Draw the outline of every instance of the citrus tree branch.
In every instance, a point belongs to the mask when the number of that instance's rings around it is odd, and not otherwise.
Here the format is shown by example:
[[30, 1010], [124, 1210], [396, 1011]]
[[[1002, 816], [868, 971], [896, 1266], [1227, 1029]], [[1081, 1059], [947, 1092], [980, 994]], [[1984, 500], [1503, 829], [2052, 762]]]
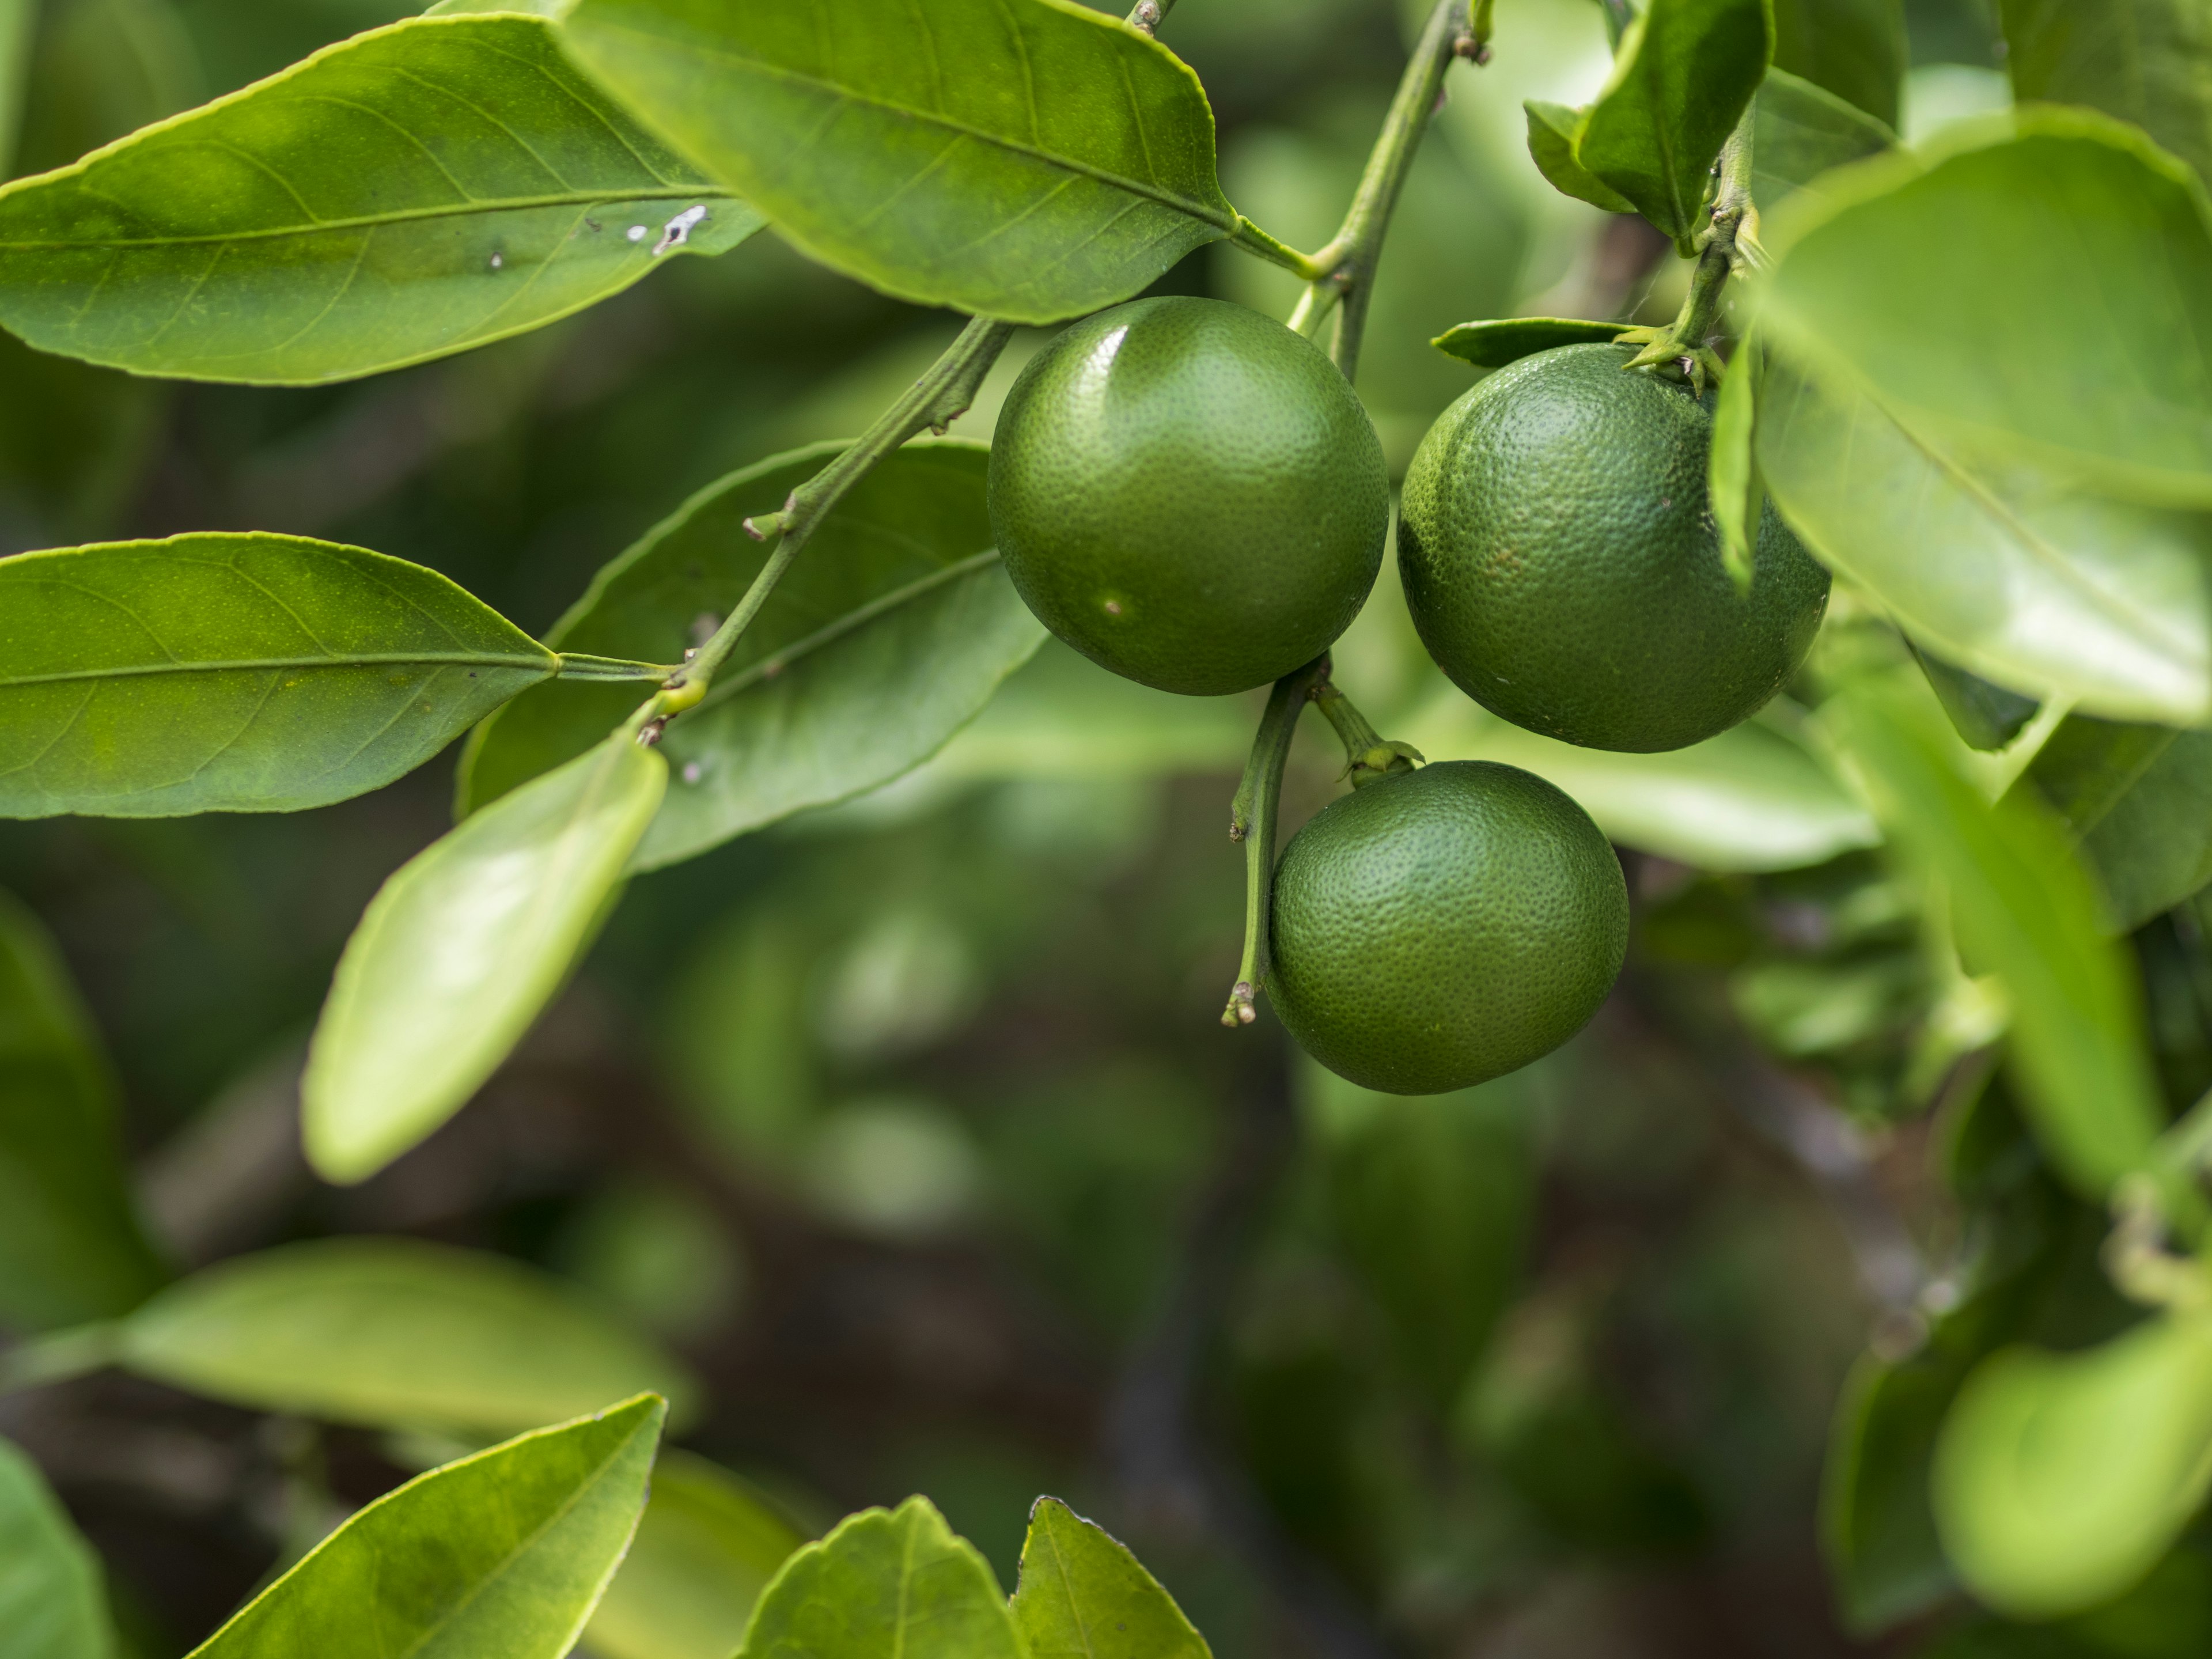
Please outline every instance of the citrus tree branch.
[[[1747, 106], [1717, 158], [1708, 224], [1698, 232], [1697, 262], [1685, 303], [1673, 325], [1652, 335], [1627, 368], [1668, 366], [1677, 369], [1701, 392], [1707, 378], [1717, 379], [1723, 368], [1710, 343], [1717, 331], [1725, 283], [1733, 271], [1756, 267], [1759, 261], [1756, 213], [1751, 192], [1754, 105]], [[1632, 331], [1622, 337], [1635, 340], [1639, 332]]]

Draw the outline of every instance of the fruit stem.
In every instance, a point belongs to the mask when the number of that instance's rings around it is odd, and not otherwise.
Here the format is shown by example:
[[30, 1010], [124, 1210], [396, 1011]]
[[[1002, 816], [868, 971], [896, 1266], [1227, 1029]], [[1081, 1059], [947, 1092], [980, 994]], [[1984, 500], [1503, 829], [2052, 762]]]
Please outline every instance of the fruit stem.
[[1409, 744], [1383, 739], [1359, 710], [1325, 677], [1311, 690], [1311, 698], [1335, 731], [1346, 750], [1347, 775], [1355, 789], [1385, 776], [1411, 771], [1425, 758]]
[[1264, 984], [1269, 964], [1269, 919], [1274, 843], [1282, 781], [1297, 719], [1328, 674], [1329, 663], [1326, 653], [1275, 682], [1231, 805], [1231, 839], [1243, 843], [1246, 857], [1246, 924], [1243, 950], [1237, 979], [1222, 1017], [1223, 1025], [1234, 1029], [1255, 1021], [1256, 994]]
[[851, 446], [790, 494], [781, 511], [744, 519], [744, 531], [757, 540], [778, 534], [777, 544], [735, 608], [697, 652], [664, 683], [656, 715], [664, 720], [696, 705], [816, 528], [841, 498], [884, 459], [925, 429], [940, 434], [973, 404], [978, 387], [1011, 337], [1015, 325], [975, 317], [932, 367]]
[[1176, 0], [1139, 0], [1124, 21], [1147, 35], [1154, 34], [1159, 25], [1173, 9]]
[[1746, 108], [1717, 160], [1707, 223], [1697, 235], [1697, 264], [1682, 307], [1673, 325], [1650, 339], [1626, 368], [1660, 368], [1679, 373], [1701, 396], [1708, 380], [1718, 381], [1723, 367], [1711, 343], [1716, 335], [1725, 283], [1734, 271], [1755, 268], [1762, 261], [1751, 184], [1756, 99]]

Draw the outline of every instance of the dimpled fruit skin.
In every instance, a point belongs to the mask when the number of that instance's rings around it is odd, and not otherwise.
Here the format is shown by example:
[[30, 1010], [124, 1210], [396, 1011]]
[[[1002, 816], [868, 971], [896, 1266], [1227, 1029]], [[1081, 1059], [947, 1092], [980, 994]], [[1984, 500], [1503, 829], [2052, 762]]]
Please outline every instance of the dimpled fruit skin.
[[1443, 1092], [1504, 1075], [1551, 1051], [1583, 1026], [1606, 997], [1623, 963], [1630, 913], [1618, 858], [1584, 810], [1551, 783], [1523, 770], [1492, 763], [1457, 761], [1376, 781], [1331, 804], [1301, 829], [1279, 859], [1273, 889], [1270, 1000], [1307, 1053], [1341, 1077], [1371, 1089], [1405, 1095]]
[[1322, 351], [1276, 321], [1244, 307], [1208, 299], [1164, 296], [1124, 304], [1073, 324], [1027, 365], [1007, 397], [996, 429], [988, 473], [988, 509], [1000, 550], [1018, 592], [1048, 629], [1104, 667], [1158, 689], [1192, 695], [1227, 694], [1267, 684], [1322, 653], [1357, 614], [1378, 571], [1389, 514], [1388, 477], [1378, 439], [1350, 386]]
[[1712, 416], [1686, 387], [1644, 373], [1622, 373], [1630, 348], [1580, 343], [1524, 358], [1484, 380], [1446, 410], [1424, 439], [1405, 480], [1401, 508], [1400, 564], [1409, 607], [1429, 653], [1463, 691], [1495, 713], [1528, 729], [1587, 747], [1639, 752], [1676, 749], [1727, 730], [1766, 703], [1802, 662], [1825, 611], [1830, 580], [1767, 503], [1762, 512], [1749, 594], [1739, 594], [1723, 565], [1705, 482]]

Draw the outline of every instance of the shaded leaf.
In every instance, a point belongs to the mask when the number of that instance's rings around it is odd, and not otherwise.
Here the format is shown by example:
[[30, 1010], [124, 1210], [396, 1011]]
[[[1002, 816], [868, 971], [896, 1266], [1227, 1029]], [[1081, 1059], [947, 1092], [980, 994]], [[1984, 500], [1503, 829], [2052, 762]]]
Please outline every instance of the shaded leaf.
[[0, 322], [38, 348], [152, 375], [298, 385], [346, 379], [466, 349], [544, 325], [628, 287], [668, 251], [720, 252], [760, 228], [760, 217], [674, 158], [562, 58], [544, 22], [517, 16], [461, 16], [405, 21], [327, 48], [284, 73], [138, 133], [74, 165], [0, 190]]
[[2198, 0], [1999, 0], [2007, 51], [2005, 62], [2017, 100], [2088, 106], [2142, 127], [2153, 139], [2188, 162], [2203, 179], [2212, 180], [2212, 12]]
[[94, 1032], [51, 939], [32, 913], [0, 889], [0, 1322], [20, 1330], [47, 1329], [124, 1313], [155, 1288], [163, 1276], [137, 1218], [123, 1164], [112, 1081]]
[[1709, 497], [1723, 563], [1739, 591], [1748, 592], [1753, 579], [1753, 543], [1764, 509], [1765, 490], [1758, 469], [1754, 449], [1757, 398], [1763, 367], [1763, 355], [1756, 335], [1743, 339], [1719, 387], [1708, 460]]
[[1525, 356], [1571, 343], [1610, 342], [1622, 332], [1622, 324], [1551, 318], [1516, 318], [1461, 324], [1431, 342], [1437, 349], [1481, 368], [1498, 368]]
[[[677, 775], [635, 860], [641, 869], [672, 863], [794, 812], [846, 799], [900, 775], [932, 755], [983, 706], [1044, 636], [998, 563], [985, 508], [986, 447], [957, 441], [910, 444], [880, 464], [824, 519], [718, 676], [703, 705], [671, 724], [660, 749]], [[745, 591], [770, 550], [741, 531], [744, 518], [771, 511], [843, 447], [831, 443], [770, 459], [708, 486], [609, 565], [550, 635], [564, 648], [626, 656], [633, 645], [679, 657], [702, 619], [726, 616]], [[460, 807], [467, 812], [586, 748], [636, 699], [635, 688], [562, 687], [562, 698], [524, 697], [501, 712], [471, 744], [460, 784]]]
[[0, 1659], [109, 1659], [116, 1652], [98, 1559], [52, 1493], [35, 1464], [11, 1443], [0, 1438]]
[[1125, 1546], [1054, 1498], [1040, 1497], [1032, 1508], [1022, 1553], [1018, 1586], [1009, 1607], [1029, 1659], [1210, 1659], [1210, 1649], [1172, 1599]]
[[193, 1659], [388, 1659], [397, 1653], [419, 1659], [563, 1659], [618, 1565], [637, 1522], [665, 1407], [649, 1395], [561, 1427], [541, 1430], [418, 1477], [362, 1509], [194, 1650]]
[[627, 866], [666, 788], [666, 763], [620, 730], [449, 832], [385, 882], [347, 945], [313, 1038], [302, 1084], [302, 1136], [309, 1160], [327, 1180], [361, 1181], [421, 1140], [456, 1112], [503, 1060], [569, 975], [612, 905]]
[[2033, 718], [2041, 706], [2035, 701], [1993, 684], [1932, 655], [1908, 638], [1906, 643], [1958, 734], [1971, 748], [1990, 753], [2008, 745]]
[[1575, 142], [1589, 111], [1542, 100], [1525, 100], [1528, 152], [1547, 180], [1564, 194], [1611, 212], [1624, 213], [1635, 211], [1635, 204], [1586, 169], [1575, 155]]
[[697, 1391], [685, 1369], [651, 1343], [595, 1309], [564, 1282], [505, 1258], [412, 1240], [357, 1237], [301, 1243], [227, 1261], [167, 1289], [121, 1324], [118, 1360], [137, 1373], [233, 1404], [371, 1427], [504, 1434], [580, 1415], [579, 1403], [651, 1391], [671, 1398], [680, 1419]]
[[557, 671], [556, 656], [441, 574], [395, 558], [306, 538], [259, 534], [198, 534], [25, 554], [0, 561], [0, 815], [29, 818], [67, 812], [142, 817], [213, 811], [291, 811], [325, 804], [374, 789], [411, 770], [508, 697]]
[[2191, 722], [2212, 709], [2212, 618], [2206, 574], [2212, 527], [2203, 517], [2111, 501], [2018, 460], [1994, 459], [1956, 443], [1917, 419], [1909, 423], [1875, 398], [1829, 388], [1779, 356], [1771, 356], [1758, 426], [1758, 459], [1766, 484], [1789, 523], [1822, 562], [1872, 594], [1911, 635], [1968, 672], [2042, 696], [2069, 697], [2100, 714]]
[[2031, 763], [2026, 777], [2079, 836], [2079, 851], [2097, 877], [2107, 905], [2107, 922], [2115, 932], [2129, 932], [2212, 883], [2212, 732], [2099, 720], [2074, 714], [2060, 724]]
[[604, 1659], [727, 1659], [738, 1647], [759, 1593], [805, 1537], [783, 1514], [744, 1481], [709, 1462], [679, 1451], [664, 1451], [654, 1468], [650, 1498], [623, 1565], [592, 1616], [585, 1638], [590, 1651]]
[[927, 1498], [915, 1495], [893, 1511], [873, 1508], [849, 1516], [823, 1540], [796, 1551], [761, 1596], [737, 1659], [1024, 1659], [1024, 1647], [990, 1566], [973, 1546], [955, 1535]]
[[1166, 47], [1118, 21], [1061, 0], [934, 0], [927, 6], [887, 9], [872, 0], [817, 0], [808, 7], [726, 5], [720, 0], [586, 0], [569, 15], [563, 33], [585, 66], [680, 148], [754, 203], [802, 250], [897, 297], [1018, 321], [1048, 324], [1133, 296], [1190, 250], [1232, 233], [1237, 219], [1216, 181], [1212, 117], [1197, 79]]
[[1753, 197], [1761, 211], [1771, 211], [1790, 195], [1808, 187], [1828, 171], [1895, 147], [1895, 132], [1864, 112], [1821, 88], [1776, 68], [1769, 70], [1756, 97], [1752, 158]]
[[1902, 0], [1773, 0], [1775, 65], [1824, 89], [1891, 127], [1898, 123], [1900, 86], [1909, 55]]

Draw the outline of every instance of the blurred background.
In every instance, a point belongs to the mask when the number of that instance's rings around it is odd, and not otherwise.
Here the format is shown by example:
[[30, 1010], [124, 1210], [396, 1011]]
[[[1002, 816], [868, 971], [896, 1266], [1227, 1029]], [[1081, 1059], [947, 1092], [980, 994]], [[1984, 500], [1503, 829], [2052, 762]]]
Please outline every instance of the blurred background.
[[[1426, 665], [1387, 575], [1338, 658], [1340, 683], [1388, 735], [1550, 771], [1621, 842], [1638, 918], [1628, 971], [1592, 1027], [1549, 1060], [1467, 1095], [1405, 1101], [1352, 1090], [1303, 1063], [1270, 1018], [1237, 1035], [1217, 1024], [1238, 954], [1242, 878], [1224, 810], [1258, 706], [1152, 695], [1050, 646], [940, 758], [897, 785], [636, 881], [580, 981], [476, 1103], [433, 1139], [360, 1188], [319, 1186], [294, 1139], [300, 1054], [340, 945], [378, 883], [448, 823], [449, 758], [375, 796], [301, 816], [0, 823], [0, 880], [51, 929], [112, 1055], [149, 1224], [180, 1266], [331, 1233], [404, 1234], [507, 1253], [562, 1274], [690, 1358], [712, 1392], [690, 1444], [748, 1474], [810, 1522], [924, 1491], [1011, 1581], [1030, 1498], [1060, 1493], [1130, 1541], [1225, 1658], [1902, 1654], [1938, 1638], [1949, 1604], [1875, 1640], [1844, 1633], [1819, 1555], [1819, 1485], [1832, 1411], [1856, 1357], [1911, 1349], [1960, 1241], [1939, 1167], [1972, 1101], [1977, 1134], [2030, 1160], [1975, 1063], [1973, 1012], [1923, 949], [1913, 900], [1869, 851], [1874, 832], [1799, 746], [1786, 700], [1729, 745], [1675, 757], [1588, 757], [1494, 727]], [[723, 258], [685, 261], [567, 323], [448, 362], [312, 392], [155, 384], [0, 344], [0, 552], [190, 529], [272, 529], [354, 543], [437, 567], [529, 629], [550, 626], [600, 565], [699, 485], [780, 449], [855, 433], [951, 337], [957, 319], [889, 301], [761, 236]], [[1587, 101], [1609, 62], [1595, 0], [1500, 0], [1493, 64], [1458, 72], [1387, 243], [1358, 383], [1395, 470], [1474, 372], [1426, 344], [1449, 324], [1517, 313], [1668, 319], [1683, 277], [1656, 234], [1553, 193], [1525, 157], [1521, 99]], [[284, 1448], [251, 1415], [111, 1376], [15, 1398], [0, 1408], [106, 1558], [136, 1652], [166, 1659], [204, 1638], [276, 1558]], [[1281, 237], [1314, 246], [1334, 229], [1401, 64], [1407, 20], [1387, 0], [1183, 0], [1161, 32], [1209, 88], [1230, 198]], [[384, 0], [45, 0], [15, 173], [37, 172], [403, 12]], [[2006, 99], [1981, 0], [1912, 0], [1907, 135]], [[2137, 936], [2176, 1094], [2211, 1081], [2212, 963], [2185, 909]], [[1221, 247], [1196, 253], [1159, 285], [1288, 311], [1283, 273]], [[374, 1439], [331, 1437], [331, 1489], [359, 1504], [404, 1476]], [[1288, 828], [1344, 787], [1313, 730], [1289, 786]], [[1036, 334], [1019, 339], [957, 431], [981, 437]], [[1853, 609], [1840, 599], [1823, 651], [1850, 648]]]

